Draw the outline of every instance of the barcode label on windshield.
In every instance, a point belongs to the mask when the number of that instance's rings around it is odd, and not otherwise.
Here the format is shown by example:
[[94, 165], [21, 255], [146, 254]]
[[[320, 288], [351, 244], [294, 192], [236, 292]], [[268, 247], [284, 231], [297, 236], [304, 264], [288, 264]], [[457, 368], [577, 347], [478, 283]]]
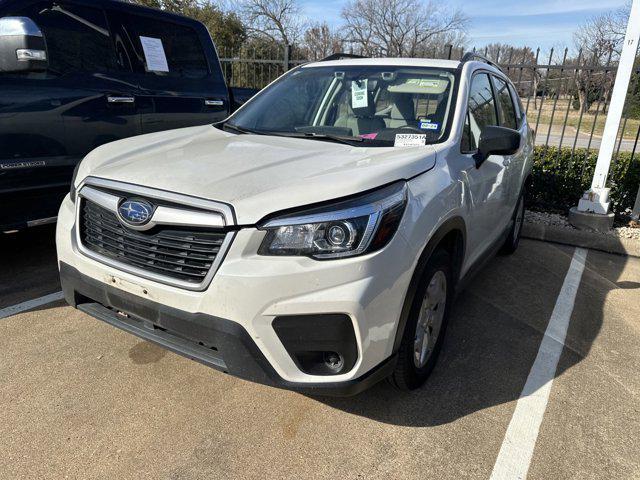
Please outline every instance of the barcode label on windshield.
[[395, 138], [394, 147], [405, 147], [424, 146], [426, 143], [426, 134], [396, 134]]

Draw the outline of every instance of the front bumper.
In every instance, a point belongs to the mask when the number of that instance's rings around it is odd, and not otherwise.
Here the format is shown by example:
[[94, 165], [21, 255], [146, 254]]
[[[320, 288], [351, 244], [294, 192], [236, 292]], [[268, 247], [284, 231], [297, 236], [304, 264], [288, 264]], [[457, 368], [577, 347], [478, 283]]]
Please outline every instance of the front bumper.
[[139, 298], [134, 295], [109, 286], [81, 274], [74, 268], [60, 263], [60, 276], [65, 299], [72, 306], [98, 319], [139, 337], [157, 344], [174, 352], [213, 368], [247, 380], [275, 387], [298, 391], [312, 395], [327, 395], [346, 396], [358, 394], [389, 375], [395, 366], [395, 356], [392, 356], [362, 377], [348, 381], [324, 383], [299, 383], [286, 381], [274, 370], [243, 327], [236, 322], [204, 314], [193, 314]]
[[[165, 345], [174, 350], [232, 374], [257, 381], [293, 389], [332, 390], [339, 384], [348, 391], [368, 377], [378, 378], [392, 360], [400, 315], [413, 270], [414, 255], [400, 231], [384, 249], [370, 255], [330, 261], [319, 261], [304, 257], [263, 257], [256, 253], [265, 233], [255, 228], [240, 228], [210, 284], [204, 291], [191, 291], [127, 273], [83, 254], [76, 243], [74, 205], [67, 196], [59, 211], [56, 239], [62, 281], [71, 303], [99, 318], [131, 331], [131, 326], [113, 311], [105, 312], [98, 305], [128, 313], [134, 326], [144, 326], [144, 321], [169, 330], [159, 319], [179, 318], [188, 325], [175, 330], [177, 337], [190, 339], [196, 345]], [[351, 322], [357, 353], [355, 363], [347, 372], [332, 375], [303, 368], [289, 352], [274, 328], [275, 319], [282, 317], [326, 316], [328, 314], [339, 316]], [[202, 347], [198, 342], [208, 345], [209, 326], [216, 332], [236, 332], [230, 336], [213, 335], [218, 342], [221, 337], [232, 346], [225, 348], [224, 367], [209, 355], [192, 354], [191, 347]], [[157, 330], [139, 329], [133, 333], [158, 343], [167, 344]], [[232, 327], [219, 328], [223, 323]]]

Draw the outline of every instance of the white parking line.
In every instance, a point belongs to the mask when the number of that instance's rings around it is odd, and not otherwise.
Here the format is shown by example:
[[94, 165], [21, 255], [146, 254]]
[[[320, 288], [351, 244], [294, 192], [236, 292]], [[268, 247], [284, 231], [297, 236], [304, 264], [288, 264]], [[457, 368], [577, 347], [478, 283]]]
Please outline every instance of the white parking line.
[[508, 428], [491, 476], [491, 480], [521, 480], [526, 478], [533, 454], [541, 423], [545, 412], [560, 356], [562, 352], [576, 297], [585, 265], [587, 250], [576, 248], [571, 263], [540, 346], [538, 353], [518, 402]]
[[45, 296], [23, 302], [15, 305], [0, 309], [0, 319], [2, 319], [10, 316], [54, 302], [63, 299], [63, 292], [59, 291]]

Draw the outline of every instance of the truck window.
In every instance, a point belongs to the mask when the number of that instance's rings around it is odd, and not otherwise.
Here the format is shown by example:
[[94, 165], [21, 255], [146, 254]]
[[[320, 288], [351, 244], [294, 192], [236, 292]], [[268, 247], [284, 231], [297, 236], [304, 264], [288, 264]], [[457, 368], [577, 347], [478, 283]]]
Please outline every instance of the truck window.
[[[151, 75], [198, 79], [206, 77], [209, 73], [208, 65], [198, 33], [190, 27], [143, 16], [136, 16], [128, 14], [123, 14], [127, 25], [136, 55], [139, 60], [138, 69]], [[151, 55], [143, 46], [143, 41], [155, 48], [155, 55]], [[164, 56], [168, 68], [164, 68], [158, 64], [158, 60], [162, 61]]]
[[47, 42], [49, 57], [50, 73], [61, 75], [74, 72], [105, 72], [114, 71], [118, 69], [112, 41], [104, 13], [101, 9], [72, 4], [67, 2], [53, 2], [47, 1], [33, 4], [12, 14], [31, 18], [41, 29]]

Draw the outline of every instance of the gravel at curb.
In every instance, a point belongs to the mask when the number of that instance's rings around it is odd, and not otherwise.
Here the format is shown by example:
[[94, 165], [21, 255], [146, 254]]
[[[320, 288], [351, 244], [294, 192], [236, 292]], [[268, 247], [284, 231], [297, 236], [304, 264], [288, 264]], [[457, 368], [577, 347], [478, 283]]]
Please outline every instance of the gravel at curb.
[[640, 257], [640, 239], [636, 238], [626, 238], [613, 235], [587, 231], [555, 225], [549, 225], [542, 223], [533, 223], [527, 220], [523, 226], [522, 236], [527, 238], [569, 245], [603, 251], [609, 253], [636, 257]]
[[[525, 216], [526, 223], [541, 224], [547, 226], [561, 227], [567, 229], [575, 231], [579, 231], [569, 223], [567, 216], [553, 213], [526, 211]], [[607, 232], [591, 232], [596, 234], [621, 238], [635, 239], [640, 240], [640, 228], [633, 228], [626, 226], [617, 226]]]

